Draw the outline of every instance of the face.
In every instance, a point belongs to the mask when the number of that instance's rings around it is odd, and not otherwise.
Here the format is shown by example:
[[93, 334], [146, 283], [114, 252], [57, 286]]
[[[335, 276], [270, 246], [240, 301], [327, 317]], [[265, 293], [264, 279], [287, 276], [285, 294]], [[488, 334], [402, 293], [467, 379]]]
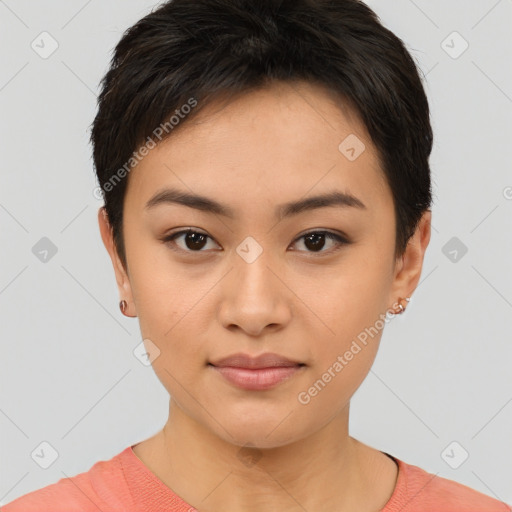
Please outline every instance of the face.
[[[129, 303], [129, 313], [137, 315], [148, 352], [158, 355], [151, 364], [179, 411], [220, 438], [240, 446], [276, 447], [299, 440], [319, 431], [345, 409], [374, 362], [384, 325], [393, 320], [385, 316], [400, 297], [410, 297], [420, 277], [423, 254], [429, 240], [429, 215], [424, 219], [403, 259], [394, 261], [395, 222], [392, 196], [379, 165], [377, 153], [357, 116], [316, 85], [282, 84], [244, 95], [226, 106], [210, 107], [147, 154], [130, 173], [124, 206], [124, 233], [128, 272], [121, 268], [103, 215], [98, 215], [103, 239], [112, 258], [121, 297]], [[301, 365], [278, 370], [258, 371], [220, 370], [211, 364], [238, 352], [255, 357], [269, 352]], [[211, 200], [186, 205], [172, 200], [171, 193], [150, 205], [152, 198], [167, 189]], [[332, 201], [303, 202], [317, 196], [340, 194]], [[230, 374], [246, 383], [235, 383], [227, 378]], [[303, 201], [301, 208], [289, 206]]]

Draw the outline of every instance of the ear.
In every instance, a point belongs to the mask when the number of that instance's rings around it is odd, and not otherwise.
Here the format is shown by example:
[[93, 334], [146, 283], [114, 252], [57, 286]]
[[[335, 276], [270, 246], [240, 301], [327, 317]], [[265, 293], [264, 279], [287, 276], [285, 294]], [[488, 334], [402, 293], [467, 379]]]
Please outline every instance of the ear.
[[127, 316], [136, 316], [134, 313], [134, 303], [131, 285], [128, 274], [123, 265], [120, 259], [115, 246], [113, 237], [113, 233], [104, 205], [98, 209], [98, 221], [102, 240], [110, 256], [113, 265], [120, 298], [120, 300], [125, 300], [128, 304], [126, 312], [125, 312]]
[[422, 270], [425, 252], [430, 240], [431, 232], [431, 220], [432, 214], [431, 210], [427, 210], [423, 215], [417, 227], [415, 232], [409, 241], [405, 252], [401, 259], [396, 262], [393, 281], [390, 293], [390, 303], [394, 305], [389, 308], [396, 311], [396, 304], [399, 302], [399, 298], [411, 297], [419, 282]]

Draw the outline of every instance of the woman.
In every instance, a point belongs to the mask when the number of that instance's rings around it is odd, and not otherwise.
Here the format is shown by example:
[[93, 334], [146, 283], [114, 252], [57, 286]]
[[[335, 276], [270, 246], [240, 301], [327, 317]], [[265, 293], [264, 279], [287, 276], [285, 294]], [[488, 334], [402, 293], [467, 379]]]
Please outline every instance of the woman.
[[433, 141], [428, 102], [415, 65], [401, 40], [384, 27], [367, 5], [355, 0], [320, 1], [176, 0], [166, 3], [131, 27], [117, 46], [110, 70], [106, 74], [92, 133], [95, 167], [106, 204], [97, 212], [101, 235], [114, 267], [123, 315], [139, 318], [146, 356], [170, 396], [168, 421], [160, 432], [82, 473], [23, 496], [2, 508], [6, 512], [93, 510], [240, 511], [443, 512], [506, 511], [511, 507], [458, 483], [438, 477], [349, 436], [349, 402], [373, 365], [384, 326], [405, 309], [419, 282], [430, 233], [432, 203], [429, 158]]

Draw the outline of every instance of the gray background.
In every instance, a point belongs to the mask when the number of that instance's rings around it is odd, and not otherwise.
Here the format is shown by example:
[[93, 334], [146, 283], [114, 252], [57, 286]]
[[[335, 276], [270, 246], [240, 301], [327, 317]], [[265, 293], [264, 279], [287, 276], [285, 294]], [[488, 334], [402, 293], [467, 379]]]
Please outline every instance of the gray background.
[[[0, 242], [3, 249], [0, 270], [1, 359], [0, 364], [0, 505], [23, 494], [88, 469], [97, 461], [109, 459], [127, 446], [153, 435], [167, 419], [168, 396], [150, 367], [144, 366], [132, 353], [141, 341], [137, 320], [121, 316], [112, 264], [101, 242], [96, 216], [101, 203], [92, 193], [96, 185], [88, 142], [89, 128], [95, 114], [97, 87], [121, 33], [157, 4], [146, 0], [76, 0], [39, 2], [0, 0], [1, 67], [0, 74], [1, 133]], [[512, 0], [376, 0], [368, 2], [390, 29], [403, 39], [425, 74], [436, 142], [431, 160], [434, 185], [433, 231], [421, 281], [406, 314], [387, 325], [375, 365], [352, 401], [351, 434], [362, 441], [438, 475], [458, 481], [507, 502], [512, 502], [512, 384], [511, 380], [512, 250], [512, 122]], [[47, 442], [58, 452], [58, 459], [45, 470], [36, 454]], [[48, 243], [46, 236], [58, 250], [43, 263], [40, 252]], [[44, 30], [59, 44], [57, 50], [45, 59], [31, 47], [32, 41], [39, 52], [51, 50], [52, 41]]]

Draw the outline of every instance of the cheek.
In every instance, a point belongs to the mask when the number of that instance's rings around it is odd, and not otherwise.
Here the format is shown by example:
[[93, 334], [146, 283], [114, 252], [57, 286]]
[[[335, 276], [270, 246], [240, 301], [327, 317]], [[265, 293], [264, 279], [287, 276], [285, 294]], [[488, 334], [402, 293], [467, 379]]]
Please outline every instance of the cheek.
[[311, 308], [324, 322], [319, 324], [321, 337], [325, 340], [327, 351], [331, 347], [337, 350], [342, 350], [345, 344], [367, 328], [371, 328], [388, 307], [386, 303], [391, 283], [391, 275], [388, 268], [388, 262], [367, 251], [354, 251], [350, 258], [346, 258], [341, 265], [335, 267], [323, 276], [304, 285], [308, 290], [303, 295], [308, 297], [307, 302]]
[[[200, 334], [205, 331], [194, 323], [195, 316], [186, 315], [186, 311], [170, 308], [165, 315], [158, 315], [155, 311], [147, 312], [144, 319], [140, 318], [141, 332], [145, 339], [149, 338], [156, 348], [157, 357], [153, 359], [152, 366], [155, 374], [169, 394], [182, 403], [188, 400], [187, 390], [192, 391], [198, 385], [198, 378], [206, 368], [206, 359], [204, 355], [204, 340]], [[194, 326], [191, 330], [191, 321]]]
[[318, 340], [314, 350], [314, 362], [308, 377], [303, 382], [297, 398], [298, 403], [312, 407], [309, 413], [324, 419], [340, 411], [349, 401], [368, 374], [376, 357], [384, 327], [386, 323], [384, 315], [371, 315], [365, 312], [361, 313], [354, 309], [342, 317], [336, 326], [335, 336], [325, 336]]
[[166, 346], [172, 344], [172, 340], [176, 339], [180, 330], [190, 324], [192, 316], [197, 323], [198, 312], [203, 308], [202, 302], [206, 297], [211, 286], [211, 277], [202, 278], [195, 273], [192, 267], [185, 268], [172, 262], [171, 257], [165, 252], [160, 255], [161, 249], [159, 248], [154, 251], [160, 254], [155, 258], [152, 251], [133, 250], [131, 264], [132, 271], [130, 281], [142, 334], [146, 337], [153, 337]]
[[323, 393], [322, 401], [330, 397], [334, 399], [334, 403], [338, 403], [342, 395], [355, 391], [369, 371], [376, 355], [383, 330], [389, 320], [385, 315], [387, 308], [386, 301], [390, 284], [390, 274], [385, 268], [391, 264], [368, 247], [368, 250], [361, 250], [352, 258], [347, 258], [338, 271], [331, 273], [332, 278], [325, 282], [322, 290], [316, 295], [312, 307], [324, 321], [325, 326], [317, 334], [313, 350], [314, 370], [314, 379], [320, 379], [319, 386], [324, 386], [332, 392]]
[[188, 371], [196, 370], [205, 363], [201, 348], [205, 341], [201, 334], [206, 332], [206, 317], [212, 313], [205, 310], [208, 301], [204, 290], [200, 287], [193, 286], [183, 278], [165, 277], [154, 268], [137, 279], [133, 288], [137, 304], [137, 312], [141, 335], [145, 339], [149, 339], [156, 347], [158, 356], [154, 359], [152, 364], [156, 374], [169, 390], [168, 384], [173, 385], [171, 375], [181, 382]]

